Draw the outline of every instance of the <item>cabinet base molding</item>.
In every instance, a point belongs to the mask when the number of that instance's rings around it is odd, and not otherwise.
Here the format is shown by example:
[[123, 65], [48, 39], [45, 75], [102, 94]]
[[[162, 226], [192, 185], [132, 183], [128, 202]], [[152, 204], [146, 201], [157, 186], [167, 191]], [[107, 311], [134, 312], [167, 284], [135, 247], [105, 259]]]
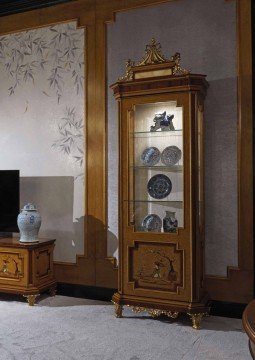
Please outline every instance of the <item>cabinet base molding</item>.
[[179, 313], [187, 314], [191, 319], [192, 323], [192, 327], [197, 330], [200, 329], [201, 325], [202, 318], [205, 316], [209, 316], [210, 308], [210, 302], [208, 296], [204, 297], [199, 303], [183, 303], [178, 302], [169, 304], [162, 302], [161, 304], [158, 302], [154, 304], [138, 298], [134, 299], [130, 297], [124, 296], [116, 292], [113, 296], [112, 301], [115, 307], [115, 316], [118, 318], [122, 318], [122, 313], [124, 305], [130, 308], [134, 313], [146, 312], [154, 318], [164, 315], [170, 318], [175, 319], [178, 317]]

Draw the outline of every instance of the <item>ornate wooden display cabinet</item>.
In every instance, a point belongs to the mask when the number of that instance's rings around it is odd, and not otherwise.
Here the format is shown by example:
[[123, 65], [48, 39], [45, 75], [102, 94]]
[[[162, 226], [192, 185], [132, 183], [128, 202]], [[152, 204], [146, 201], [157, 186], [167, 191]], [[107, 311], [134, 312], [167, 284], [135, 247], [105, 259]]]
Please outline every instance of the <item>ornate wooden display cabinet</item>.
[[111, 86], [119, 105], [120, 131], [120, 225], [119, 278], [118, 291], [113, 297], [117, 317], [121, 317], [123, 305], [131, 306], [135, 312], [146, 311], [153, 316], [164, 314], [175, 319], [179, 313], [187, 313], [191, 317], [194, 328], [198, 329], [203, 315], [209, 313], [209, 301], [204, 289], [204, 198], [203, 175], [203, 106], [208, 84], [204, 75], [192, 74], [180, 67], [180, 54], [176, 53], [169, 61], [162, 55], [160, 47], [153, 38], [151, 44], [146, 46], [145, 56], [138, 65], [128, 60], [126, 67], [126, 75]]

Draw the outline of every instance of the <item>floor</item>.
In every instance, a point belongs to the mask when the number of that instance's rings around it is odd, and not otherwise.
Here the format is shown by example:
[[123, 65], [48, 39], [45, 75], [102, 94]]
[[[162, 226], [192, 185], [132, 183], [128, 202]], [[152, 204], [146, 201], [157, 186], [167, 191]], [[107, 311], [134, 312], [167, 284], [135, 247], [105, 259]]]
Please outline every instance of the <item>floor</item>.
[[243, 330], [241, 320], [218, 317], [209, 317], [204, 319], [202, 329], [198, 331], [192, 329], [188, 320], [184, 318], [178, 321], [165, 319], [153, 319], [144, 314], [133, 314], [130, 309], [124, 309], [124, 318], [120, 319], [115, 318], [113, 306], [109, 302], [104, 302], [60, 296], [42, 298], [35, 307], [29, 307], [25, 302], [0, 300], [0, 360], [149, 360], [251, 360], [248, 348], [248, 339]]

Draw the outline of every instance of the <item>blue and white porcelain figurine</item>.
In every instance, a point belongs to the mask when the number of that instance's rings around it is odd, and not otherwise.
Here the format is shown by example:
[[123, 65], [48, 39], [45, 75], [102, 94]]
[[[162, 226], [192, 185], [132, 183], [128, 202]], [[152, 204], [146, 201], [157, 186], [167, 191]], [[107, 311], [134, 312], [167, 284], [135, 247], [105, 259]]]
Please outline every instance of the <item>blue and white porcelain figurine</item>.
[[163, 219], [163, 226], [164, 232], [168, 232], [173, 233], [177, 232], [178, 224], [178, 222], [175, 216], [175, 212], [170, 211], [166, 211], [166, 215]]
[[34, 204], [29, 203], [24, 206], [24, 207], [19, 215], [17, 221], [20, 232], [20, 242], [34, 242], [38, 241], [38, 235], [39, 229], [41, 225], [41, 217], [36, 208]]

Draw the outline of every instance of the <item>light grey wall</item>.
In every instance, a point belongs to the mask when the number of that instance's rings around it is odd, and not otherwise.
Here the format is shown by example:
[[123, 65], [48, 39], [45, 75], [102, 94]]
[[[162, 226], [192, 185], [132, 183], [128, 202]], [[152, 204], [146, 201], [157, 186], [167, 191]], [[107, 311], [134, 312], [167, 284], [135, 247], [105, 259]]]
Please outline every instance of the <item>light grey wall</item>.
[[20, 177], [20, 204], [22, 208], [29, 198], [29, 201], [37, 205], [37, 208], [40, 213], [42, 218], [42, 222], [39, 234], [40, 238], [49, 238], [57, 240], [54, 252], [54, 260], [59, 261], [66, 258], [66, 252], [68, 248], [69, 258], [74, 259], [76, 258], [76, 254], [81, 254], [84, 252], [83, 247], [83, 243], [76, 239], [83, 239], [84, 235], [84, 216], [82, 216], [73, 221], [74, 187], [74, 177], [70, 176], [51, 176], [35, 177]]
[[[205, 106], [205, 180], [206, 202], [206, 273], [216, 275], [226, 275], [226, 266], [237, 266], [237, 151], [236, 134], [237, 130], [236, 93], [236, 16], [235, 1], [227, 2], [223, 0], [178, 0], [168, 3], [134, 10], [117, 14], [115, 23], [108, 25], [107, 30], [108, 64], [108, 85], [113, 84], [124, 72], [125, 62], [129, 57], [133, 60], [140, 60], [144, 53], [145, 46], [153, 36], [160, 42], [165, 56], [169, 57], [176, 52], [181, 53], [183, 67], [189, 69], [193, 73], [205, 73], [210, 84]], [[108, 219], [109, 223], [108, 250], [109, 255], [117, 254], [118, 240], [118, 123], [117, 105], [109, 89], [108, 96], [108, 164], [109, 168], [108, 177]]]

